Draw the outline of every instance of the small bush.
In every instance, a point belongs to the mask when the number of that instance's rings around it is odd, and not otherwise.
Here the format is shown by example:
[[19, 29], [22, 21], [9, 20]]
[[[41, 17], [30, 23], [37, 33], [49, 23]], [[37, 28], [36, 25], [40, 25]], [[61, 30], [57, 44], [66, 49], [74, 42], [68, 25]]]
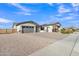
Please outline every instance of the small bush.
[[61, 29], [61, 33], [65, 34], [69, 34], [74, 32], [76, 30], [72, 29], [63, 29], [65, 28]]

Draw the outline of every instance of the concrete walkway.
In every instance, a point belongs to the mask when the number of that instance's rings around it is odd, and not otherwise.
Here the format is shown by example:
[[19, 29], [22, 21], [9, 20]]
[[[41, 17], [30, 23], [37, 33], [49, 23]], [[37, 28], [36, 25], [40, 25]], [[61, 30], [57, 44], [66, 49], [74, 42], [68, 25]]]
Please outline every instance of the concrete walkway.
[[31, 56], [65, 56], [78, 55], [79, 57], [79, 33], [77, 32], [75, 33], [69, 35], [71, 36], [67, 36], [69, 37], [63, 39], [63, 40], [58, 41], [42, 49], [35, 52], [30, 55]]

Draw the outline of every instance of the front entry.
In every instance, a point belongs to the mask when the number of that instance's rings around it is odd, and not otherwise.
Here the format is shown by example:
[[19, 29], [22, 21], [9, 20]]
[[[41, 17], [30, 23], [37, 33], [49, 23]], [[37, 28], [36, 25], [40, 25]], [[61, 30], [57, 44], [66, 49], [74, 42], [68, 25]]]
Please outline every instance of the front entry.
[[34, 26], [22, 26], [22, 33], [29, 33], [34, 32]]

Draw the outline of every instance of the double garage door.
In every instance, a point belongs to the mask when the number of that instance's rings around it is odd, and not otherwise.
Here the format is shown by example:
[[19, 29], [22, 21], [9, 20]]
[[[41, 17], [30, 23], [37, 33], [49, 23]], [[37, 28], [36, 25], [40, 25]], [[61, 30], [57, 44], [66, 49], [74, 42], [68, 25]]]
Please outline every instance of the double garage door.
[[34, 32], [34, 27], [32, 26], [22, 26], [22, 32], [25, 33], [29, 33]]

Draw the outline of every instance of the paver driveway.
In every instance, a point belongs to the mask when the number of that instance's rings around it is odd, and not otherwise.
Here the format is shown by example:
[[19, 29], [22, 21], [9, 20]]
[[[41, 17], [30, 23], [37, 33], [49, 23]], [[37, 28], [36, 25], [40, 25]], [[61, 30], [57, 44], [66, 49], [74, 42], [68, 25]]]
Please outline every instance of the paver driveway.
[[27, 33], [23, 34], [19, 33], [14, 33], [16, 34], [0, 34], [0, 55], [8, 55], [6, 56], [10, 55], [13, 56], [11, 55], [16, 56], [20, 56], [21, 55], [22, 56], [29, 55], [34, 52], [49, 45], [50, 44], [51, 44], [66, 37], [69, 35], [64, 34], [66, 35], [64, 35], [60, 33]]

